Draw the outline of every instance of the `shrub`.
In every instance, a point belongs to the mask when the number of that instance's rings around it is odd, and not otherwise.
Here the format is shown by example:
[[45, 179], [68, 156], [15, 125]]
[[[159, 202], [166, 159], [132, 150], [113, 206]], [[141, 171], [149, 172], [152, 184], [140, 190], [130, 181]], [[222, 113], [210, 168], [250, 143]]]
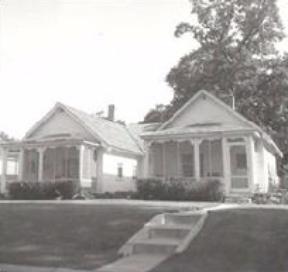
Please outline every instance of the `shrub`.
[[60, 197], [63, 199], [71, 199], [76, 192], [80, 189], [75, 182], [69, 181], [47, 182], [25, 182], [16, 182], [10, 183], [8, 187], [10, 199], [15, 199], [35, 200], [48, 199], [54, 199]]
[[198, 182], [192, 179], [172, 178], [165, 180], [158, 179], [154, 178], [150, 178], [146, 179], [137, 179], [137, 191], [135, 197], [139, 199], [150, 200], [169, 200], [192, 201], [220, 201], [223, 199], [224, 195], [222, 183], [218, 180], [202, 180]]
[[77, 182], [69, 181], [59, 181], [54, 183], [56, 193], [64, 199], [72, 199], [74, 195], [78, 193], [80, 190], [80, 188]]
[[146, 200], [158, 199], [161, 200], [163, 199], [166, 193], [166, 188], [163, 183], [160, 179], [156, 179], [150, 178], [152, 179], [147, 178], [149, 179], [138, 179], [137, 182], [137, 189], [136, 198], [138, 198]]

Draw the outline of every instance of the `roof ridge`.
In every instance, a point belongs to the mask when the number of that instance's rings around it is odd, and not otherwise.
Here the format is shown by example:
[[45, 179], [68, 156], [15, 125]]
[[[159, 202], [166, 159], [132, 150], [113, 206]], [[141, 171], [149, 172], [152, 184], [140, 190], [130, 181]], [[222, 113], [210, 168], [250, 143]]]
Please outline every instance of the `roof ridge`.
[[79, 112], [88, 116], [89, 116], [89, 118], [95, 119], [100, 121], [107, 122], [107, 123], [116, 125], [121, 126], [127, 127], [127, 125], [125, 124], [120, 123], [116, 121], [112, 121], [107, 119], [104, 117], [100, 117], [96, 115], [94, 115], [82, 110], [69, 105], [65, 104], [59, 102], [60, 105], [64, 105], [66, 108], [70, 108], [71, 109]]
[[[132, 136], [129, 130], [127, 125], [117, 122], [108, 120], [88, 113], [82, 110], [63, 104], [64, 106], [69, 111], [84, 123], [90, 128], [104, 141], [110, 146], [120, 149], [126, 150], [128, 151], [137, 153], [137, 152], [142, 153], [143, 151], [139, 143], [135, 138], [135, 136]], [[123, 137], [126, 138], [126, 143], [123, 147]], [[114, 133], [115, 139], [111, 141], [111, 137], [110, 137]], [[99, 128], [95, 132], [95, 126]], [[109, 138], [107, 134], [110, 134]], [[130, 141], [130, 146], [128, 145]], [[135, 148], [138, 150], [136, 152]], [[110, 138], [110, 140], [106, 140]], [[126, 134], [126, 136], [123, 135]], [[105, 131], [102, 130], [107, 130]]]

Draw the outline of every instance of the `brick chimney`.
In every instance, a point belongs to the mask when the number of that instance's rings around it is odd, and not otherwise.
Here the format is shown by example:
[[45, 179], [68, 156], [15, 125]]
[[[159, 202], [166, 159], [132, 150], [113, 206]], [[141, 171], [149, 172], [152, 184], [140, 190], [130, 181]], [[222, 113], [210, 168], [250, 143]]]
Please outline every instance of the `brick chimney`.
[[107, 119], [113, 122], [115, 118], [115, 106], [114, 104], [110, 104], [109, 106], [108, 104], [108, 114]]

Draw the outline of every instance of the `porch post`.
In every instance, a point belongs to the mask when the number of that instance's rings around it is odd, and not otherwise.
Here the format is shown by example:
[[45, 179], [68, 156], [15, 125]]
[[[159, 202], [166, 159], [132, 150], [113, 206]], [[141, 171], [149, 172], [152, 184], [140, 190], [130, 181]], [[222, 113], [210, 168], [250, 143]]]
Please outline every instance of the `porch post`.
[[2, 161], [2, 167], [1, 184], [1, 193], [4, 194], [6, 193], [6, 185], [7, 179], [6, 181], [7, 165], [7, 152], [6, 148], [2, 148], [2, 155], [1, 153]]
[[253, 187], [256, 181], [255, 178], [255, 170], [254, 149], [254, 145], [253, 138], [254, 137], [250, 136], [246, 138], [246, 145], [247, 159], [248, 173], [248, 177], [249, 191], [252, 192], [254, 188]]
[[223, 173], [225, 190], [226, 194], [229, 194], [230, 190], [231, 183], [230, 170], [230, 160], [229, 147], [227, 144], [227, 138], [223, 137], [222, 140], [222, 148], [223, 166]]
[[64, 148], [63, 146], [64, 152], [64, 174], [66, 179], [68, 179], [68, 168], [69, 152], [70, 146], [65, 146]]
[[43, 180], [43, 172], [44, 156], [45, 148], [43, 147], [37, 149], [39, 155], [38, 162], [39, 163], [38, 166], [38, 182], [42, 182]]
[[190, 141], [194, 148], [194, 176], [197, 182], [198, 181], [200, 180], [200, 145], [202, 141], [201, 139], [194, 139]]
[[23, 179], [23, 170], [24, 166], [23, 168], [24, 160], [24, 148], [20, 148], [19, 156], [18, 161], [18, 181], [22, 181]]
[[97, 193], [102, 193], [103, 191], [104, 186], [103, 183], [103, 156], [104, 152], [102, 148], [98, 148], [100, 149], [97, 149], [97, 154], [96, 169], [96, 173], [97, 183], [96, 187]]
[[147, 178], [149, 175], [149, 168], [150, 154], [150, 150], [151, 142], [145, 142], [144, 144], [144, 148], [145, 152], [144, 157], [143, 170], [143, 174], [144, 178]]
[[[268, 171], [267, 167], [267, 163], [265, 153], [265, 149], [264, 144], [262, 138], [259, 144], [260, 154], [260, 162], [261, 172], [259, 172], [259, 179], [258, 184], [265, 184], [265, 185], [269, 183]], [[253, 189], [255, 189], [254, 187]], [[264, 189], [266, 189], [265, 187]], [[267, 188], [268, 190], [268, 187]]]
[[163, 171], [163, 175], [164, 179], [166, 176], [166, 146], [164, 141], [162, 144], [162, 162], [163, 166], [162, 164]]
[[178, 141], [176, 141], [176, 172], [177, 176], [181, 176], [180, 168], [181, 164], [180, 149], [179, 151], [180, 142]]
[[83, 175], [83, 171], [84, 155], [84, 149], [85, 149], [84, 145], [80, 145], [79, 148], [79, 171], [78, 169], [79, 173], [79, 178], [80, 184], [81, 186], [81, 182]]

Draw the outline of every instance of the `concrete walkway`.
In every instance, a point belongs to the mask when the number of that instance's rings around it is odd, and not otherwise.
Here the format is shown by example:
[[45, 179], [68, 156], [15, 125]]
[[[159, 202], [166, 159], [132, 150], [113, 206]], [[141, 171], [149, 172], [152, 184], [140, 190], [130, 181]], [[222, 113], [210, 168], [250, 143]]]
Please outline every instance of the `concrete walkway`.
[[123, 256], [113, 263], [103, 266], [95, 272], [147, 272], [149, 271], [173, 255], [183, 252], [201, 229], [208, 214], [205, 211], [193, 210], [174, 213], [164, 213], [156, 216], [146, 223], [142, 229], [141, 229], [125, 243], [119, 251], [119, 254]]

